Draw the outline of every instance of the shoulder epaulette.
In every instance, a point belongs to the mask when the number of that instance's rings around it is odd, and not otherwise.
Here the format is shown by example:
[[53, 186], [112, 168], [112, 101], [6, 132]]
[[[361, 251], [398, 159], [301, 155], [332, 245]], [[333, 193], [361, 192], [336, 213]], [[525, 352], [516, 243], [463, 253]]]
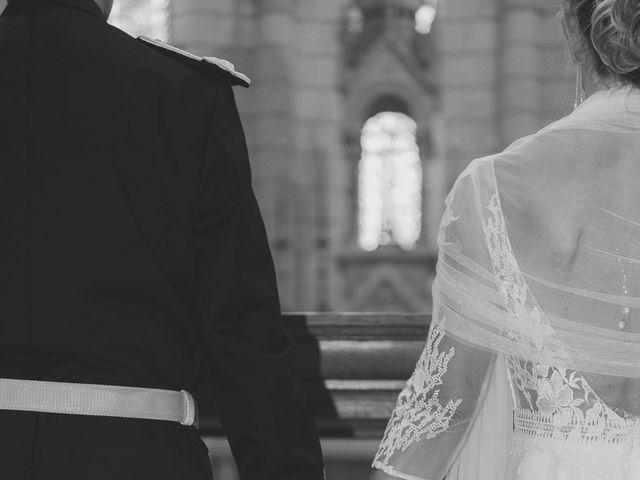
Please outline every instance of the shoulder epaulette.
[[180, 59], [185, 60], [198, 66], [212, 69], [218, 73], [223, 73], [231, 81], [233, 85], [239, 85], [248, 88], [251, 84], [251, 80], [245, 75], [236, 71], [234, 65], [230, 62], [226, 60], [214, 57], [204, 57], [196, 55], [160, 41], [144, 36], [139, 36], [138, 40], [168, 54]]

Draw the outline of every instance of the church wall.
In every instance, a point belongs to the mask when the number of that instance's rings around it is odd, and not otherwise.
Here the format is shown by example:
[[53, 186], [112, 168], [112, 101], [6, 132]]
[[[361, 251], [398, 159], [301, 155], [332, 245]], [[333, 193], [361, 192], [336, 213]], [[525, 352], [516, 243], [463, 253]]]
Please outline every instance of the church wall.
[[296, 10], [297, 22], [297, 37], [290, 40], [294, 43], [294, 131], [296, 158], [292, 171], [292, 177], [298, 194], [296, 222], [296, 249], [301, 263], [296, 281], [297, 292], [295, 309], [330, 309], [340, 291], [339, 282], [333, 281], [340, 276], [335, 272], [332, 260], [332, 248], [341, 240], [341, 227], [346, 222], [341, 216], [345, 209], [343, 202], [348, 184], [341, 132], [344, 115], [340, 85], [341, 62], [340, 21], [346, 0], [304, 0], [297, 3]]
[[[197, 54], [212, 55], [210, 51], [212, 45], [225, 45], [233, 36], [233, 31], [236, 27], [236, 14], [233, 0], [218, 0], [214, 2], [207, 0], [190, 0], [185, 2], [171, 2], [171, 9], [172, 14], [171, 31], [172, 38], [180, 40], [180, 47]], [[198, 31], [197, 37], [189, 33], [194, 31]]]
[[543, 78], [544, 93], [543, 97], [541, 123], [546, 124], [556, 120], [569, 113], [573, 106], [575, 90], [575, 71], [570, 64], [570, 57], [566, 49], [564, 37], [559, 19], [555, 18], [559, 9], [551, 5], [547, 5], [545, 16], [540, 35], [541, 45], [540, 74]]
[[[249, 0], [182, 0], [172, 5], [172, 42], [196, 52], [228, 58], [256, 82], [250, 90], [237, 89], [238, 104], [245, 123], [254, 173], [254, 187], [261, 205], [274, 255], [284, 310], [320, 310], [351, 309], [347, 282], [353, 282], [339, 263], [342, 252], [354, 246], [354, 173], [359, 157], [359, 130], [366, 118], [360, 118], [374, 89], [404, 92], [422, 119], [423, 135], [431, 136], [429, 159], [424, 165], [424, 252], [435, 251], [435, 236], [441, 215], [443, 199], [456, 176], [473, 159], [499, 151], [517, 137], [531, 133], [569, 110], [572, 87], [565, 64], [560, 26], [552, 20], [555, 9], [535, 0], [449, 0], [441, 2], [434, 30], [435, 56], [432, 69], [438, 90], [431, 107], [423, 90], [407, 88], [410, 83], [400, 71], [395, 79], [365, 78], [348, 93], [345, 85], [344, 42], [340, 32], [348, 0], [301, 1], [271, 0], [256, 2]], [[381, 78], [385, 72], [373, 70], [367, 74]], [[415, 278], [405, 267], [406, 278]]]
[[500, 151], [516, 139], [535, 132], [546, 124], [569, 113], [573, 99], [573, 79], [567, 62], [561, 26], [556, 18], [558, 7], [551, 3], [537, 0], [449, 0], [441, 3], [438, 27], [439, 78], [442, 91], [442, 105], [449, 186], [464, 167], [473, 159]]
[[499, 34], [499, 15], [497, 2], [493, 0], [450, 0], [441, 3], [437, 27], [437, 73], [441, 90], [444, 143], [448, 182], [444, 189], [448, 189], [461, 170], [473, 159], [497, 151], [499, 144], [497, 132], [498, 128]]
[[540, 74], [540, 33], [544, 11], [540, 3], [532, 0], [503, 0], [500, 15], [501, 28], [499, 73], [500, 74], [498, 104], [500, 117], [498, 134], [501, 146], [507, 145], [524, 134], [533, 133], [540, 127], [540, 107], [542, 100], [542, 78]]

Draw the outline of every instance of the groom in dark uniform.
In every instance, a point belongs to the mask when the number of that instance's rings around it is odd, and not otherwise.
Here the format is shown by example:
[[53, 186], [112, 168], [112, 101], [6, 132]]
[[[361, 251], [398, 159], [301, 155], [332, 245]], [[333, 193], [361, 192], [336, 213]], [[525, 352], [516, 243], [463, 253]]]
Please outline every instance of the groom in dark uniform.
[[[252, 188], [248, 153], [231, 86], [250, 83], [227, 62], [188, 54], [157, 42], [136, 40], [106, 23], [112, 0], [10, 0], [0, 19], [0, 378], [45, 381], [45, 386], [67, 382], [192, 392], [209, 376], [214, 389], [220, 416], [243, 480], [321, 480], [324, 468], [313, 422], [303, 406], [294, 380], [292, 343], [283, 330], [272, 258]], [[156, 419], [53, 413], [0, 406], [0, 471], [6, 480], [179, 480], [211, 480], [208, 453], [194, 426]]]

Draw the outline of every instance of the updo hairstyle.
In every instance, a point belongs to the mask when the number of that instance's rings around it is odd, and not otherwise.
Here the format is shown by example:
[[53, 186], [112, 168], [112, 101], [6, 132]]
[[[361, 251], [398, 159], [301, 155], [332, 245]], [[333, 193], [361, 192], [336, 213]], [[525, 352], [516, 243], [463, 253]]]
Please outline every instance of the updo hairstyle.
[[560, 15], [574, 63], [587, 68], [596, 83], [612, 83], [633, 84], [640, 88], [640, 0], [563, 0]]

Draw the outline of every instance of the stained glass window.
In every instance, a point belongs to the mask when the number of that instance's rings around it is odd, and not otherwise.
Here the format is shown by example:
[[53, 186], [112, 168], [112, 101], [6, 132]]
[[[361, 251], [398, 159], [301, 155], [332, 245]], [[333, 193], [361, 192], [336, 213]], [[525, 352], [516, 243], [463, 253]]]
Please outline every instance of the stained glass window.
[[370, 118], [364, 125], [361, 138], [362, 152], [358, 173], [359, 183], [358, 213], [359, 243], [363, 249], [371, 251], [382, 245], [397, 245], [406, 250], [414, 249], [420, 235], [422, 211], [422, 171], [419, 148], [416, 141], [417, 126], [415, 121], [406, 115], [398, 112], [382, 112]]
[[169, 0], [115, 0], [109, 22], [134, 36], [143, 35], [164, 41], [167, 41], [169, 36]]

